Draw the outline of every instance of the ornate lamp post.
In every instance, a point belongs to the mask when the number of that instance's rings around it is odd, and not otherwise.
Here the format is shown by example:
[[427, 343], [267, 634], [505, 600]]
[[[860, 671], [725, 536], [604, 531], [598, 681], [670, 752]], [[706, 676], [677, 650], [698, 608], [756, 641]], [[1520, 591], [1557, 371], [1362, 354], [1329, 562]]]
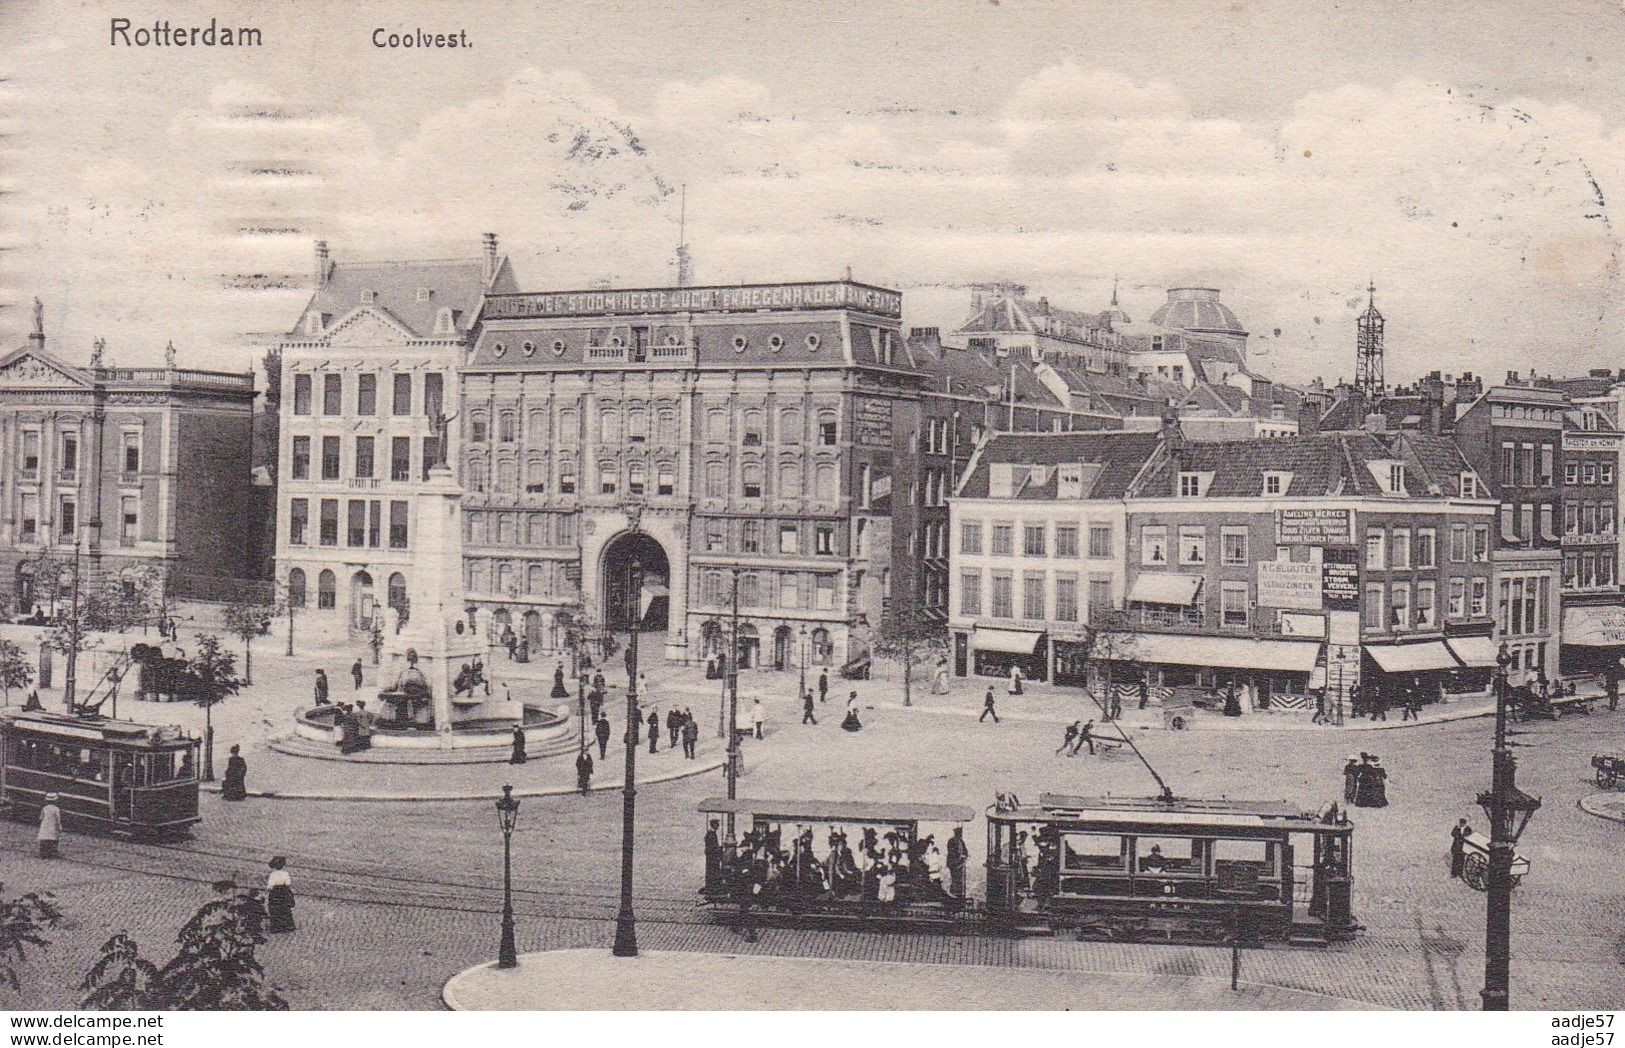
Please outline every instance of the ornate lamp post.
[[504, 898], [498, 961], [496, 967], [506, 969], [518, 965], [511, 891], [511, 838], [516, 825], [520, 802], [512, 796], [512, 785], [504, 785], [502, 797], [495, 802], [503, 837], [504, 857]]
[[798, 644], [800, 663], [800, 678], [797, 698], [798, 702], [804, 698], [807, 691], [806, 672], [807, 650], [806, 646], [808, 630], [804, 622], [799, 628]]
[[1491, 825], [1487, 887], [1485, 984], [1481, 993], [1483, 1011], [1506, 1011], [1509, 1007], [1509, 977], [1511, 929], [1510, 902], [1512, 883], [1511, 869], [1515, 853], [1515, 845], [1540, 801], [1518, 790], [1515, 784], [1516, 763], [1506, 738], [1507, 670], [1512, 660], [1505, 643], [1501, 644], [1497, 657], [1495, 738], [1491, 790], [1479, 794], [1478, 801]]
[[[630, 598], [634, 616], [628, 642], [628, 676], [625, 742], [626, 751], [623, 790], [623, 829], [620, 901], [612, 950], [613, 955], [620, 957], [635, 957], [638, 953], [632, 897], [633, 877], [635, 793], [635, 768], [637, 748], [636, 726], [640, 723], [637, 689], [639, 632], [636, 615], [641, 606], [642, 566], [634, 559], [630, 571]], [[635, 516], [632, 524], [635, 530], [637, 525]]]

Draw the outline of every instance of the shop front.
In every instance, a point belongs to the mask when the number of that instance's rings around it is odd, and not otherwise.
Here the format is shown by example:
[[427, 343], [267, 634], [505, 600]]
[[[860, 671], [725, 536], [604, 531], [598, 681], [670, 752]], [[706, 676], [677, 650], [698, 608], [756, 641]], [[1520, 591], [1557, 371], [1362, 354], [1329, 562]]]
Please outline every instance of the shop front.
[[1442, 701], [1446, 684], [1462, 666], [1444, 640], [1424, 640], [1405, 644], [1367, 644], [1364, 648], [1366, 663], [1362, 670], [1360, 701], [1355, 705], [1354, 716], [1370, 713], [1379, 703], [1397, 712], [1413, 694], [1422, 705]]
[[1047, 643], [1045, 634], [1039, 631], [996, 629], [977, 626], [970, 634], [970, 643], [973, 654], [973, 672], [980, 676], [1008, 677], [1013, 666], [1019, 669], [1025, 679], [1040, 681], [1047, 680]]
[[1560, 673], [1562, 677], [1589, 676], [1600, 678], [1606, 683], [1609, 678], [1618, 679], [1624, 674], [1620, 661], [1625, 655], [1625, 605], [1596, 605], [1563, 608], [1563, 629], [1560, 656]]
[[1486, 693], [1492, 686], [1497, 663], [1498, 646], [1491, 636], [1484, 635], [1472, 636], [1446, 637], [1445, 644], [1460, 664], [1460, 669], [1445, 677], [1444, 686], [1447, 695], [1474, 695]]
[[1242, 697], [1243, 708], [1313, 709], [1309, 694], [1321, 653], [1320, 641], [1263, 640], [1244, 637], [1223, 637], [1124, 631], [1104, 634], [1096, 641], [1097, 657], [1108, 657], [1119, 666], [1122, 679], [1139, 679], [1141, 674], [1152, 689], [1193, 689], [1220, 698], [1233, 684]]

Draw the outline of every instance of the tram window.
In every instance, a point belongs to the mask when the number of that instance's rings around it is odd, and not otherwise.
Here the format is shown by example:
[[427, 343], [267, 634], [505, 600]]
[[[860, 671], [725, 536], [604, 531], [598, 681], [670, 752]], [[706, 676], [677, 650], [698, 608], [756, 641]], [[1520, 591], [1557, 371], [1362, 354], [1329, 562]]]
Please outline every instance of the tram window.
[[1117, 835], [1093, 834], [1068, 834], [1063, 837], [1064, 868], [1068, 870], [1122, 870], [1124, 866], [1124, 838]]
[[1195, 842], [1187, 838], [1168, 838], [1138, 837], [1136, 843], [1137, 867], [1140, 872], [1198, 872], [1199, 865], [1195, 857]]
[[175, 771], [174, 754], [154, 754], [149, 757], [149, 763], [150, 772], [148, 781], [154, 784], [167, 782], [176, 778]]
[[1245, 864], [1258, 868], [1261, 875], [1268, 875], [1274, 868], [1274, 849], [1271, 842], [1260, 840], [1215, 839], [1212, 843], [1212, 852], [1216, 872], [1220, 866]]

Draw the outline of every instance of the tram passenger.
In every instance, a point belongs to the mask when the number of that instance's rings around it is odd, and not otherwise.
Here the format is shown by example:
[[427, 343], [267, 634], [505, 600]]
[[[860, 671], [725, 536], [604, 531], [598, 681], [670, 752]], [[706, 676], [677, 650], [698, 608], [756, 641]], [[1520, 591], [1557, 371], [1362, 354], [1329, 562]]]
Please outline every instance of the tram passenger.
[[934, 843], [930, 843], [925, 854], [924, 867], [931, 890], [932, 895], [941, 898], [947, 897], [948, 893], [944, 883], [944, 878], [947, 864], [941, 852]]
[[1140, 868], [1142, 872], [1161, 872], [1167, 869], [1168, 861], [1162, 852], [1160, 845], [1153, 844], [1151, 848], [1149, 854], [1141, 859]]

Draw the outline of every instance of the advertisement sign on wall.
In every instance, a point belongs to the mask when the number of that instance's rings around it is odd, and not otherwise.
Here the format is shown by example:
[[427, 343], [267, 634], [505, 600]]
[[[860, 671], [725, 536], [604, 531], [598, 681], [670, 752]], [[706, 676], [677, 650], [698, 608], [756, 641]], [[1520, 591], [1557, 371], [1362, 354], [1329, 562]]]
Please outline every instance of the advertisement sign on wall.
[[1354, 541], [1353, 511], [1348, 509], [1289, 508], [1275, 510], [1276, 545], [1352, 545]]
[[1297, 563], [1276, 560], [1259, 562], [1257, 566], [1257, 604], [1266, 607], [1318, 611], [1322, 609], [1322, 566], [1314, 563]]

